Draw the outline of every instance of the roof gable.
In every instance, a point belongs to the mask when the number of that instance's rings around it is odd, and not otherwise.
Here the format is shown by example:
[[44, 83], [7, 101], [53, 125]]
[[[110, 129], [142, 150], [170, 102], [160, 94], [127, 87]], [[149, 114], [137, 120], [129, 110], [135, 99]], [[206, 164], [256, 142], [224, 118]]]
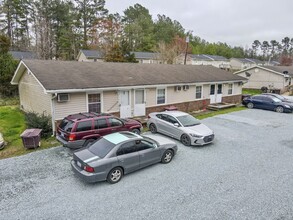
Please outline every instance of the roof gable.
[[[259, 68], [267, 71], [272, 72], [276, 74], [283, 75], [283, 76], [288, 75], [292, 77], [293, 77], [293, 66], [264, 66], [266, 67], [262, 66], [254, 66], [249, 68], [247, 68], [236, 72], [233, 74], [240, 74], [240, 73], [248, 71], [252, 69]], [[288, 73], [285, 73], [286, 72]]]

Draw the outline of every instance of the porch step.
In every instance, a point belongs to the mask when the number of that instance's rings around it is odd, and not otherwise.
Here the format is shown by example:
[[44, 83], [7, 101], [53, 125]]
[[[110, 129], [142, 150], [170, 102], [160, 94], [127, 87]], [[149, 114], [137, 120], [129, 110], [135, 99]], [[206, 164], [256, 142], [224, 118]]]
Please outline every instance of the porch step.
[[223, 109], [232, 108], [230, 107], [234, 107], [237, 105], [233, 103], [214, 103], [209, 105], [208, 104], [207, 109], [215, 111]]

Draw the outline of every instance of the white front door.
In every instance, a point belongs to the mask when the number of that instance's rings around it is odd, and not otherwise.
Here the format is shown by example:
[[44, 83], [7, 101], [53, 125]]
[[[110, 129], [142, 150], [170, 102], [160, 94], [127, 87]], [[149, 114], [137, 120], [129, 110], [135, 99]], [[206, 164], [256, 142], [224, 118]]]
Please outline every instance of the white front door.
[[221, 103], [222, 101], [222, 84], [217, 84], [217, 88], [216, 99], [216, 103]]
[[126, 118], [131, 117], [131, 111], [130, 98], [130, 94], [129, 90], [124, 90], [126, 91], [121, 91], [119, 92], [120, 106], [120, 117], [122, 118]]
[[146, 112], [145, 105], [145, 90], [143, 89], [138, 89], [136, 90], [135, 91], [134, 109], [134, 116], [144, 116]]
[[222, 84], [213, 84], [211, 85], [210, 86], [210, 104], [217, 103], [221, 103], [222, 101]]
[[210, 87], [210, 104], [216, 103], [216, 99], [215, 88], [216, 85], [215, 84], [211, 84]]

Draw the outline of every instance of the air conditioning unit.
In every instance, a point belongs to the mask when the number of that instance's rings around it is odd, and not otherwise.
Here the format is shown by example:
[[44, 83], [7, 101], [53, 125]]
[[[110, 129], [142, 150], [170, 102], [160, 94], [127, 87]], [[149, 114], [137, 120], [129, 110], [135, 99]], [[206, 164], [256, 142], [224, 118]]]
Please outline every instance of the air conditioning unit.
[[187, 91], [189, 89], [189, 85], [184, 85], [183, 88], [184, 91]]
[[69, 94], [65, 93], [61, 94], [58, 94], [57, 97], [57, 101], [60, 102], [65, 102], [69, 101]]
[[174, 89], [176, 92], [179, 91], [181, 91], [181, 86], [175, 86]]

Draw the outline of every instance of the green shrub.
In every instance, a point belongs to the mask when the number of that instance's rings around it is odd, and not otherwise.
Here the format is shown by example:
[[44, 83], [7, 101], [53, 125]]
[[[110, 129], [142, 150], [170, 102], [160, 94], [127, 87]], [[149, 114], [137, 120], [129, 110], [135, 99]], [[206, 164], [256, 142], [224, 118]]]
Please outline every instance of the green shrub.
[[27, 128], [37, 128], [42, 129], [41, 136], [45, 138], [49, 137], [52, 134], [52, 130], [51, 117], [43, 113], [44, 114], [40, 114], [33, 112], [26, 112], [25, 115], [26, 124]]

